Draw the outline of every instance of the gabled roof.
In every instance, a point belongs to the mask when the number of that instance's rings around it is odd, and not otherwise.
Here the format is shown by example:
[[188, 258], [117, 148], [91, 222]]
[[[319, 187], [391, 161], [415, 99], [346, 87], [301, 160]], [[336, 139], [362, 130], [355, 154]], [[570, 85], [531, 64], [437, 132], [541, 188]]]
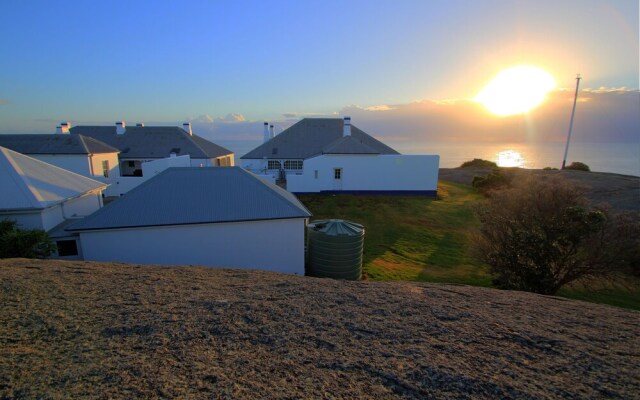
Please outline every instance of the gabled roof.
[[311, 216], [308, 210], [290, 193], [273, 184], [265, 182], [240, 167], [204, 167], [184, 167], [168, 169], [135, 188], [114, 202], [71, 226], [67, 230], [76, 231], [142, 227], [213, 223], [298, 218], [307, 218]]
[[194, 134], [190, 135], [180, 127], [170, 127], [138, 126], [126, 127], [125, 134], [117, 135], [115, 126], [75, 126], [70, 129], [71, 134], [79, 134], [91, 137], [119, 149], [121, 159], [135, 158], [148, 159], [169, 157], [172, 152], [178, 155], [189, 155], [193, 158], [200, 159], [214, 158], [232, 154], [231, 151]]
[[118, 153], [119, 150], [100, 141], [90, 137], [82, 135], [58, 134], [2, 134], [0, 137], [0, 146], [2, 146], [23, 154], [88, 154], [111, 153]]
[[107, 186], [103, 183], [54, 166], [2, 147], [0, 147], [0, 187], [2, 191], [0, 198], [0, 210], [42, 209], [64, 201]]
[[241, 157], [243, 159], [257, 159], [270, 158], [280, 159], [284, 158], [295, 159], [305, 159], [331, 151], [335, 154], [399, 154], [398, 152], [359, 129], [352, 124], [351, 129], [351, 139], [343, 140], [343, 120], [338, 118], [305, 118], [290, 127], [272, 139]]
[[322, 154], [380, 154], [380, 152], [375, 150], [371, 147], [359, 140], [354, 138], [353, 136], [345, 136], [329, 144], [329, 145], [322, 149]]

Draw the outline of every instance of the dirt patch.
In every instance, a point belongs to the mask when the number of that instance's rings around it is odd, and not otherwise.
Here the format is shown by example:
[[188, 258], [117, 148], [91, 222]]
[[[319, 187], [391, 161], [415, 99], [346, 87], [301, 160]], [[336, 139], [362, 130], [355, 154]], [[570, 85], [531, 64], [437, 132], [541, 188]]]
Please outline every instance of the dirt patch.
[[349, 282], [290, 276], [265, 272], [210, 268], [145, 266], [54, 261], [0, 260], [0, 398], [487, 398], [635, 398], [640, 392], [639, 352], [640, 314], [629, 310], [530, 294], [454, 285], [397, 282]]
[[[590, 172], [567, 170], [544, 170], [513, 168], [500, 168], [509, 176], [516, 179], [529, 175], [540, 176], [559, 176], [585, 188], [587, 198], [593, 205], [607, 204], [613, 209], [623, 211], [640, 211], [640, 177], [610, 173]], [[439, 172], [439, 179], [452, 182], [470, 185], [475, 176], [486, 176], [493, 170], [490, 168], [441, 168]]]

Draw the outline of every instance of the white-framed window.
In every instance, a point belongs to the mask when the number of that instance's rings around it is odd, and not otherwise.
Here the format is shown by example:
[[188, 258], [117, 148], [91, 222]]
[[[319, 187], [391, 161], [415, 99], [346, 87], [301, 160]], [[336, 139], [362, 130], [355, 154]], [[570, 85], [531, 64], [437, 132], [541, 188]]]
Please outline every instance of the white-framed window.
[[334, 179], [337, 180], [341, 180], [342, 174], [342, 168], [334, 168]]
[[280, 170], [281, 168], [281, 164], [279, 160], [268, 160], [267, 169], [272, 170]]
[[303, 161], [301, 160], [288, 160], [284, 161], [284, 169], [289, 170], [302, 170], [303, 168]]
[[102, 168], [103, 176], [106, 178], [110, 177], [109, 176], [109, 161], [107, 160], [103, 160], [102, 163]]

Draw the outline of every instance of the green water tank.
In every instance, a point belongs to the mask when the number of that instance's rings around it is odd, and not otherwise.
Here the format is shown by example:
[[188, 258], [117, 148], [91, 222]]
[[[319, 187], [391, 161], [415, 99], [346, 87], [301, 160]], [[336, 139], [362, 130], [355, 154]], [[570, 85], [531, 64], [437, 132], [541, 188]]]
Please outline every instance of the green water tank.
[[307, 225], [307, 256], [306, 275], [320, 277], [327, 277], [337, 279], [357, 280], [361, 279], [362, 273], [363, 249], [365, 229], [362, 225], [348, 221], [336, 219], [313, 221]]

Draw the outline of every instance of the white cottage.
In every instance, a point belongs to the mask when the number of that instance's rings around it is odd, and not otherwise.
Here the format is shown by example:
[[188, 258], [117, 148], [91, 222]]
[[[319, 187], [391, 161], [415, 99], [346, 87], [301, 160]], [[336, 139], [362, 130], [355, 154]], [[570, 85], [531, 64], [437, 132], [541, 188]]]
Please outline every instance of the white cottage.
[[293, 193], [316, 193], [320, 192], [357, 193], [436, 195], [439, 163], [439, 155], [403, 155], [352, 125], [349, 116], [343, 119], [313, 118], [305, 118], [276, 136], [265, 127], [265, 143], [241, 157], [241, 166], [261, 176], [270, 176]]
[[0, 146], [4, 147], [47, 163], [87, 177], [111, 184], [111, 179], [120, 175], [118, 156], [119, 150], [100, 141], [83, 135], [70, 135], [67, 123], [63, 125], [64, 129], [59, 127], [59, 134], [6, 134], [0, 135]]
[[292, 194], [274, 185], [263, 181], [239, 167], [225, 168], [170, 168], [132, 190], [125, 196], [67, 229], [80, 235], [85, 260], [172, 265], [196, 265], [260, 269], [304, 275], [304, 233], [306, 222], [311, 214]]
[[0, 185], [2, 192], [0, 199], [0, 219], [15, 220], [19, 229], [38, 229], [47, 231], [58, 247], [58, 256], [62, 257], [77, 258], [81, 257], [77, 243], [77, 236], [62, 229], [68, 223], [93, 213], [102, 207], [102, 193], [107, 184], [93, 180], [2, 147], [0, 147]]

